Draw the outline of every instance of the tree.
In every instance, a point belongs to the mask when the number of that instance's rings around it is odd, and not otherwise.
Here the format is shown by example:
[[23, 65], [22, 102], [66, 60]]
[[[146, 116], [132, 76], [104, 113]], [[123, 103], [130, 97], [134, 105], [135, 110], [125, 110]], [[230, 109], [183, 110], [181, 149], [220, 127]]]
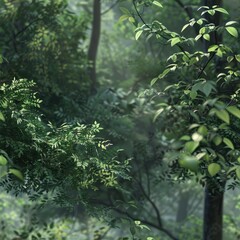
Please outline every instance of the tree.
[[[238, 94], [238, 87], [233, 87], [233, 84], [238, 82], [239, 72], [238, 68], [239, 62], [239, 55], [230, 48], [227, 42], [229, 38], [223, 43], [219, 36], [224, 31], [233, 37], [238, 38], [237, 29], [233, 26], [236, 22], [230, 21], [221, 26], [219, 15], [229, 13], [220, 6], [209, 4], [198, 9], [203, 17], [193, 18], [183, 27], [182, 31], [190, 27], [198, 26], [199, 32], [195, 38], [188, 38], [165, 27], [160, 21], [156, 20], [149, 24], [145, 20], [138, 8], [152, 4], [162, 8], [161, 2], [155, 1], [132, 1], [136, 13], [135, 20], [138, 18], [144, 24], [136, 29], [136, 40], [144, 33], [148, 36], [168, 42], [175, 48], [181, 50], [176, 52], [167, 59], [170, 63], [162, 73], [151, 81], [152, 85], [160, 79], [164, 79], [173, 76], [177, 79], [175, 84], [168, 86], [164, 92], [165, 96], [162, 100], [161, 107], [155, 115], [160, 119], [159, 123], [167, 123], [160, 128], [166, 139], [168, 139], [169, 149], [166, 153], [172, 172], [178, 176], [180, 180], [195, 176], [198, 181], [206, 186], [205, 217], [204, 239], [222, 239], [222, 209], [223, 193], [227, 179], [233, 179], [238, 184], [239, 165], [237, 161], [239, 153], [237, 135], [238, 129], [237, 125], [240, 115]], [[196, 43], [204, 40], [208, 42], [205, 46], [206, 52], [199, 50]]]

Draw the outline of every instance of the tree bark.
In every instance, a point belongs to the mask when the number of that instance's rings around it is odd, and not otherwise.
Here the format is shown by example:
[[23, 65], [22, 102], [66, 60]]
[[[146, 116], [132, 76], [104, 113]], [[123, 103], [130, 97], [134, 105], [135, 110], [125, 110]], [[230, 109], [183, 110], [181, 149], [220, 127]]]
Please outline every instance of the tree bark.
[[91, 81], [91, 91], [92, 93], [96, 93], [97, 83], [96, 69], [96, 65], [97, 53], [99, 44], [101, 27], [101, 4], [100, 0], [94, 0], [93, 3], [93, 14], [92, 29], [90, 43], [88, 51], [88, 58], [90, 65], [88, 68], [88, 71], [89, 77]]
[[223, 209], [224, 193], [224, 189], [218, 189], [220, 190], [214, 193], [212, 191], [212, 185], [207, 184], [205, 190], [204, 212], [204, 223], [203, 236], [203, 240], [222, 240], [222, 236], [223, 216]]

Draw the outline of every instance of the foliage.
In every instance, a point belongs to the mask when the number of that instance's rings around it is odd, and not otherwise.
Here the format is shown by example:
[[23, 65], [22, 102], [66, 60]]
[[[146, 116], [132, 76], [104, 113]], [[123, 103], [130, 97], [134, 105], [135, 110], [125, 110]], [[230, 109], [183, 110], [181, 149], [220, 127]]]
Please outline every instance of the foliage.
[[[44, 101], [44, 105], [53, 107], [58, 103], [59, 97], [71, 91], [79, 89], [87, 91], [89, 86], [86, 70], [87, 62], [84, 43], [86, 38], [86, 34], [87, 26], [89, 21], [87, 16], [83, 11], [80, 17], [71, 12], [68, 7], [68, 2], [64, 0], [47, 1], [43, 0], [37, 1], [9, 1], [7, 0], [0, 3], [1, 12], [0, 21], [0, 31], [2, 36], [0, 42], [0, 47], [3, 58], [3, 62], [1, 72], [1, 82], [7, 82], [9, 79], [18, 78], [34, 79], [38, 86], [38, 91], [41, 97]], [[47, 114], [52, 114], [50, 109]], [[43, 108], [46, 112], [47, 107]]]
[[[173, 47], [177, 47], [180, 51], [177, 51], [172, 55], [168, 59], [169, 64], [163, 72], [156, 78], [152, 80], [152, 85], [160, 79], [169, 78], [175, 73], [176, 83], [167, 87], [163, 93], [165, 96], [157, 113], [160, 122], [167, 122], [167, 126], [162, 124], [161, 128], [164, 133], [165, 139], [170, 145], [166, 158], [173, 171], [178, 174], [179, 178], [183, 179], [187, 176], [196, 173], [204, 180], [213, 178], [220, 183], [233, 178], [237, 183], [239, 165], [237, 160], [239, 155], [238, 145], [239, 139], [238, 133], [239, 118], [240, 118], [238, 86], [239, 70], [239, 55], [232, 50], [227, 44], [214, 42], [214, 34], [220, 34], [224, 31], [237, 39], [238, 33], [235, 27], [236, 21], [228, 21], [222, 26], [218, 26], [202, 17], [208, 15], [212, 16], [218, 12], [222, 14], [229, 14], [225, 9], [215, 6], [211, 10], [206, 5], [198, 9], [201, 13], [201, 17], [192, 19], [183, 27], [182, 31], [189, 27], [194, 27], [195, 24], [199, 25], [199, 34], [194, 38], [189, 38], [185, 37], [181, 34], [168, 30], [162, 23], [156, 20], [150, 24], [145, 23], [136, 29], [136, 38], [139, 38], [143, 32], [147, 34], [166, 41]], [[198, 41], [203, 41], [202, 37], [206, 42], [210, 42], [206, 52], [197, 50], [198, 46]], [[184, 50], [188, 45], [191, 46], [191, 51]], [[137, 1], [135, 1], [135, 8], [138, 13], [137, 6]], [[216, 64], [222, 69], [215, 68]], [[170, 120], [173, 124], [168, 124]], [[215, 58], [215, 62], [211, 61]]]
[[110, 143], [96, 136], [102, 128], [96, 122], [90, 126], [77, 123], [71, 125], [66, 123], [58, 127], [50, 123], [46, 124], [41, 120], [41, 116], [38, 112], [40, 101], [36, 96], [32, 89], [35, 85], [33, 81], [21, 80], [15, 80], [9, 85], [4, 83], [1, 87], [1, 112], [4, 117], [4, 121], [1, 121], [1, 126], [0, 145], [9, 166], [15, 166], [24, 174], [24, 180], [19, 183], [9, 174], [2, 179], [2, 185], [8, 190], [14, 189], [17, 192], [26, 192], [31, 195], [33, 190], [38, 193], [55, 190], [58, 194], [54, 199], [59, 202], [66, 200], [73, 204], [85, 201], [90, 193], [92, 194], [98, 190], [101, 186], [114, 187], [118, 187], [118, 178], [127, 178], [125, 171], [128, 162], [118, 162], [115, 157], [107, 157], [104, 153]]

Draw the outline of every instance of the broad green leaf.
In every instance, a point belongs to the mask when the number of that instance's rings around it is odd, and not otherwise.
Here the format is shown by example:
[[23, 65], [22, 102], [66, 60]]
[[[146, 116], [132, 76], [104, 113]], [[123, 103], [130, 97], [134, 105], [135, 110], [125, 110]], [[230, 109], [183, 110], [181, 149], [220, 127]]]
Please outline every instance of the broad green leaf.
[[172, 47], [181, 41], [182, 40], [178, 37], [174, 37], [176, 38], [172, 38], [171, 41], [171, 45]]
[[206, 136], [208, 134], [208, 130], [206, 126], [202, 125], [198, 128], [198, 132], [203, 136]]
[[228, 26], [238, 23], [237, 21], [230, 21], [226, 23], [225, 26]]
[[237, 38], [238, 36], [238, 32], [236, 28], [234, 27], [226, 27], [226, 29], [228, 32], [228, 33]]
[[190, 136], [186, 135], [183, 136], [178, 140], [187, 141], [191, 140]]
[[240, 178], [240, 168], [239, 166], [236, 170], [236, 174], [239, 180]]
[[210, 41], [210, 35], [208, 34], [204, 34], [203, 37], [205, 40]]
[[226, 108], [229, 112], [235, 116], [240, 119], [240, 109], [235, 106], [230, 106]]
[[1, 121], [5, 121], [4, 114], [3, 116], [2, 112], [0, 112], [0, 119]]
[[223, 141], [230, 149], [234, 150], [234, 146], [231, 140], [227, 138], [223, 138]]
[[199, 162], [198, 158], [194, 156], [191, 156], [185, 155], [184, 154], [180, 156], [179, 163], [181, 167], [191, 170], [191, 171], [196, 172], [198, 170], [199, 166]]
[[227, 111], [223, 109], [219, 110], [215, 110], [216, 116], [220, 119], [227, 123], [228, 125], [230, 123], [230, 119], [229, 115]]
[[6, 165], [8, 161], [7, 160], [4, 156], [0, 155], [0, 165], [5, 166]]
[[216, 54], [217, 56], [221, 58], [223, 56], [223, 52], [221, 48], [218, 48]]
[[214, 10], [228, 15], [230, 14], [223, 8], [215, 8]]
[[161, 3], [155, 0], [154, 2], [153, 0], [153, 4], [157, 6], [162, 8], [163, 7]]
[[199, 142], [189, 141], [191, 142], [187, 142], [185, 145], [185, 150], [190, 153], [192, 153], [196, 150], [199, 145]]
[[197, 41], [203, 36], [200, 34], [198, 34], [195, 38], [196, 42]]
[[217, 50], [219, 46], [217, 45], [213, 45], [208, 48], [208, 52], [212, 52], [216, 51], [216, 48]]
[[240, 157], [238, 157], [237, 160], [240, 164]]
[[190, 93], [190, 97], [192, 100], [196, 99], [197, 95], [198, 95], [196, 91], [191, 91]]
[[221, 144], [222, 142], [222, 137], [219, 135], [218, 135], [214, 137], [213, 140], [214, 144], [217, 146]]
[[239, 55], [235, 55], [235, 59], [239, 62], [240, 62], [240, 53]]
[[231, 61], [235, 58], [233, 56], [229, 56], [227, 57], [227, 61], [228, 63], [233, 62]]
[[130, 17], [127, 15], [122, 15], [119, 19], [120, 22], [122, 22], [128, 19]]
[[9, 172], [16, 176], [17, 177], [21, 180], [24, 180], [24, 178], [22, 174], [19, 170], [15, 169], [9, 169]]
[[137, 41], [143, 32], [143, 30], [139, 30], [141, 31], [136, 32], [135, 38]]
[[201, 19], [200, 18], [197, 22], [198, 25], [202, 25], [203, 24], [203, 20]]
[[208, 171], [209, 173], [212, 177], [216, 175], [221, 169], [221, 166], [219, 164], [215, 163], [211, 163], [208, 167]]
[[134, 21], [136, 20], [132, 17], [129, 17], [128, 20], [132, 23], [136, 22]]

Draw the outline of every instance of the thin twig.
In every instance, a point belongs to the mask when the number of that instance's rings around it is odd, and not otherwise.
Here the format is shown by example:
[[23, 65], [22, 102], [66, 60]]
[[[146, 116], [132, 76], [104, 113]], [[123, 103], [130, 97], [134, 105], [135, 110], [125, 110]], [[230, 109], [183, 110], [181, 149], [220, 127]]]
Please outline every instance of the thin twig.
[[120, 0], [117, 0], [116, 2], [112, 4], [109, 8], [102, 12], [101, 15], [103, 15], [110, 11], [112, 9], [118, 4]]

